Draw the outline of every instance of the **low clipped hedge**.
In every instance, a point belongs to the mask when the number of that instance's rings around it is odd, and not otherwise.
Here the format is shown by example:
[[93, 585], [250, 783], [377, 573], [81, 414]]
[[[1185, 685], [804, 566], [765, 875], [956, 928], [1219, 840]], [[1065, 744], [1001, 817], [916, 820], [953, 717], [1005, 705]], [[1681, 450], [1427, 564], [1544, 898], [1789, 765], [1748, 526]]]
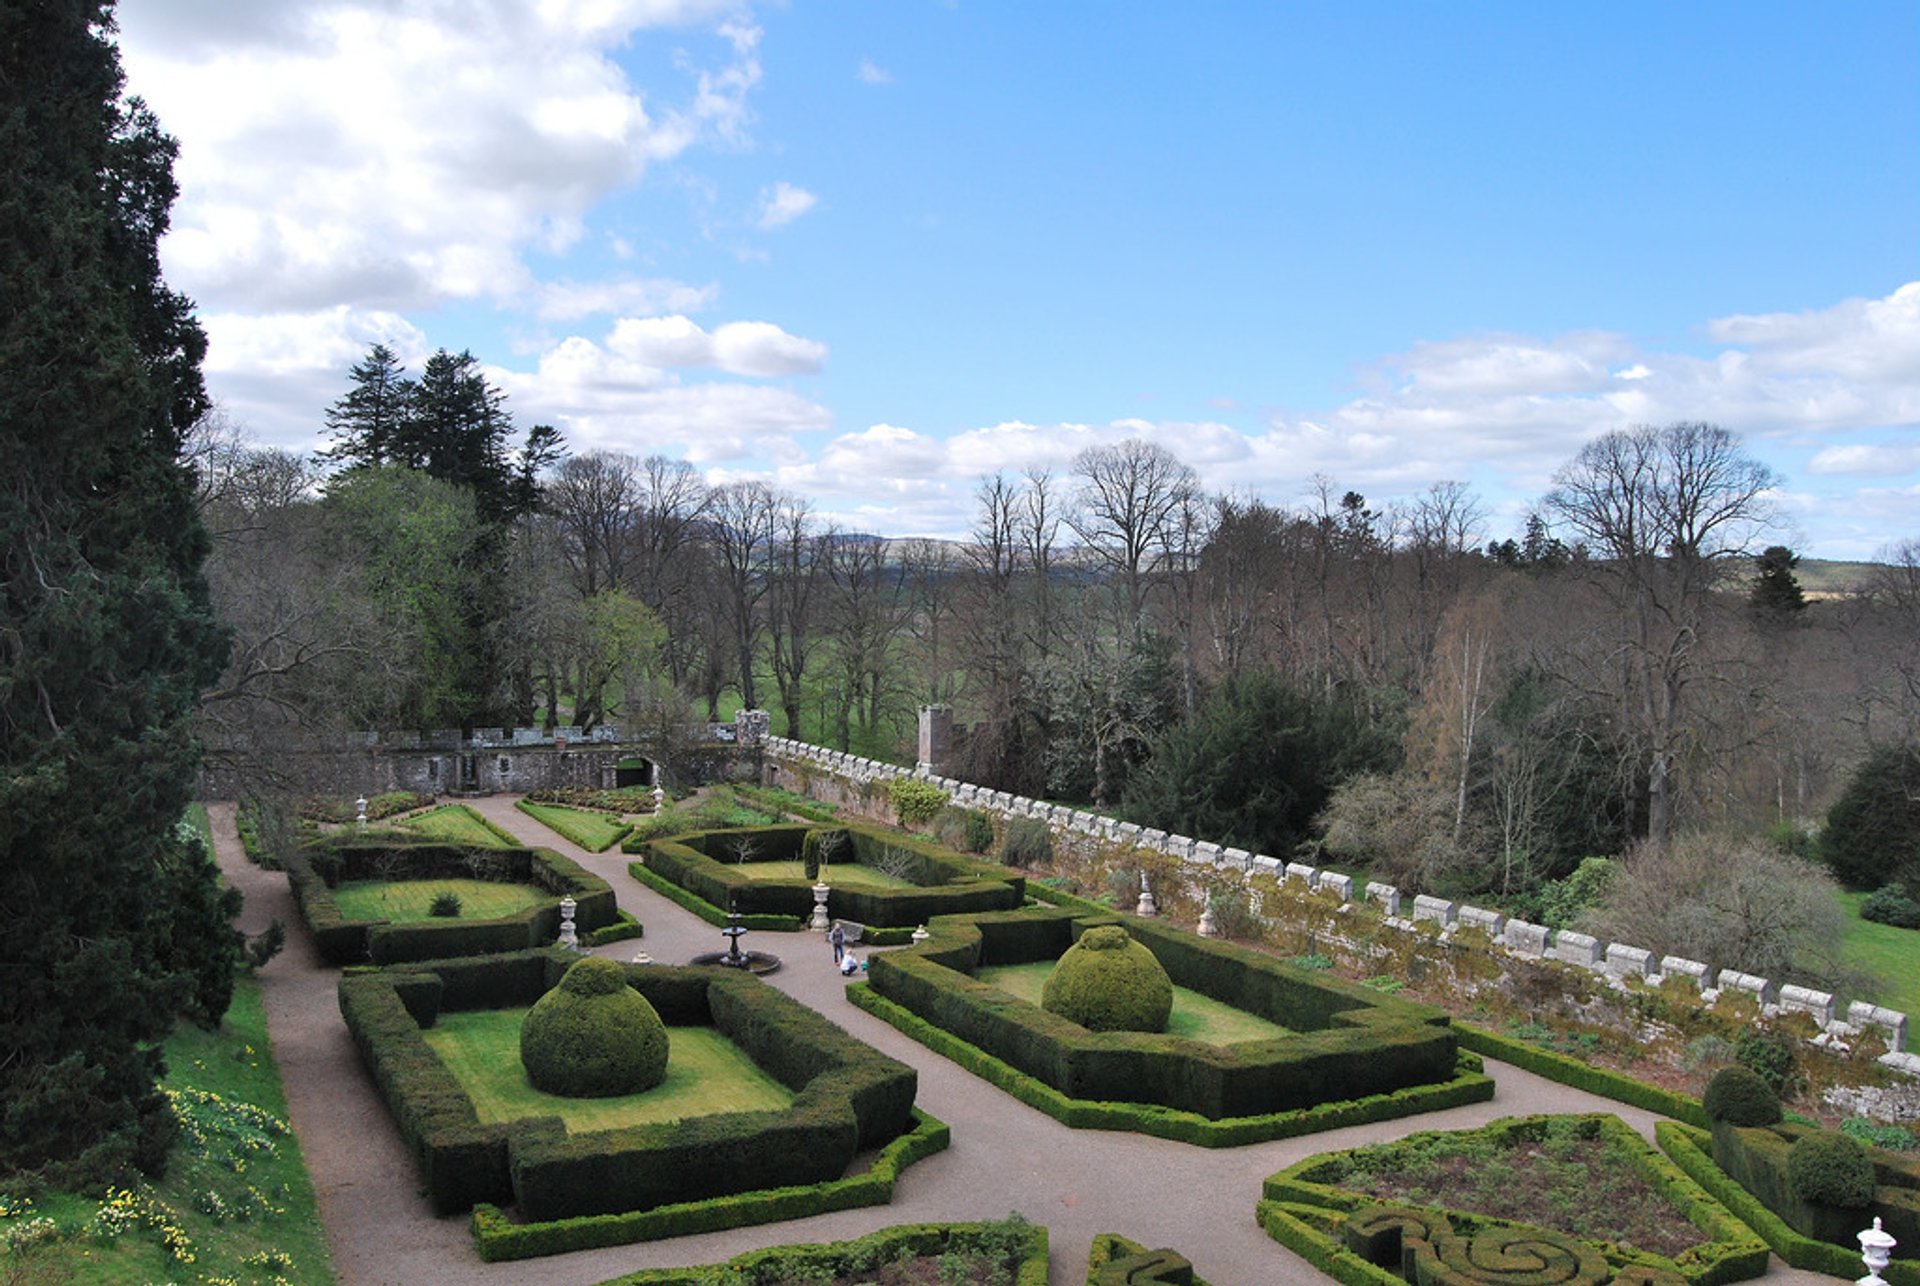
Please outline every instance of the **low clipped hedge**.
[[493, 1203], [475, 1205], [470, 1228], [482, 1261], [499, 1262], [746, 1227], [889, 1203], [900, 1172], [951, 1145], [948, 1126], [918, 1109], [913, 1109], [913, 1128], [884, 1146], [867, 1172], [821, 1183], [757, 1191], [618, 1214], [584, 1216], [537, 1223], [513, 1222]]
[[1580, 1060], [1461, 1021], [1453, 1025], [1462, 1047], [1552, 1080], [1619, 1102], [1649, 1110], [1703, 1129], [1710, 1124], [1701, 1101], [1690, 1096], [1655, 1086], [1614, 1070], [1592, 1066]]
[[1821, 1146], [1821, 1140], [1847, 1137], [1790, 1122], [1745, 1128], [1724, 1120], [1713, 1123], [1710, 1135], [1712, 1161], [1800, 1236], [1843, 1246], [1857, 1246], [1856, 1234], [1879, 1216], [1886, 1232], [1907, 1248], [1920, 1247], [1920, 1163], [1913, 1158], [1848, 1141], [1838, 1147], [1861, 1147], [1872, 1172], [1866, 1204], [1848, 1209], [1805, 1198], [1794, 1182], [1794, 1151]]
[[971, 977], [975, 967], [1058, 958], [1082, 931], [1121, 920], [1042, 907], [1015, 912], [939, 918], [930, 923], [931, 938], [920, 946], [871, 958], [868, 984], [875, 995], [1072, 1100], [1139, 1104], [1215, 1120], [1266, 1116], [1448, 1083], [1456, 1076], [1456, 1043], [1445, 1012], [1316, 973], [1297, 970], [1265, 955], [1142, 920], [1127, 919], [1126, 930], [1158, 959], [1174, 983], [1275, 1022], [1295, 1033], [1282, 1038], [1220, 1047], [1153, 1032], [1095, 1032]]
[[1020, 1237], [1013, 1286], [1046, 1286], [1049, 1247], [1046, 1228], [1022, 1222], [1012, 1230], [1002, 1223], [960, 1223], [903, 1225], [882, 1229], [854, 1240], [822, 1244], [780, 1246], [742, 1253], [723, 1263], [691, 1268], [641, 1270], [600, 1284], [604, 1286], [749, 1286], [754, 1283], [791, 1280], [817, 1280], [865, 1274], [898, 1258], [937, 1257], [951, 1252], [976, 1253], [984, 1248], [996, 1252], [1010, 1234]]
[[1171, 1249], [1150, 1249], [1118, 1234], [1100, 1233], [1094, 1236], [1089, 1253], [1086, 1286], [1208, 1286], [1204, 1280], [1193, 1273], [1191, 1265], [1184, 1256]]
[[[1024, 878], [997, 865], [974, 860], [922, 838], [850, 823], [837, 823], [851, 840], [836, 864], [876, 865], [890, 856], [902, 866], [901, 875], [917, 887], [905, 889], [831, 887], [827, 904], [829, 917], [889, 928], [914, 927], [936, 916], [1017, 908], [1025, 898]], [[809, 919], [815, 904], [811, 881], [803, 878], [761, 880], [738, 871], [727, 859], [743, 841], [754, 844], [754, 860], [802, 861], [808, 824], [703, 831], [623, 844], [623, 851], [643, 853], [650, 888], [670, 883], [724, 915], [730, 906], [747, 916], [787, 916], [797, 926]]]
[[[309, 848], [290, 858], [287, 865], [291, 886], [323, 960], [332, 965], [393, 964], [519, 950], [554, 942], [560, 931], [560, 898], [570, 895], [575, 899], [575, 930], [582, 938], [618, 923], [620, 915], [611, 885], [571, 860], [548, 849], [471, 849], [453, 845], [339, 842]], [[478, 870], [502, 881], [534, 885], [552, 898], [513, 915], [489, 920], [433, 920], [401, 924], [380, 920], [349, 920], [343, 916], [331, 890], [343, 882], [381, 878], [428, 879], [473, 877]]]
[[[629, 863], [628, 874], [638, 882], [711, 924], [724, 927], [730, 923], [728, 912], [648, 868], [643, 862]], [[779, 932], [794, 932], [806, 927], [806, 919], [793, 915], [741, 914], [739, 922], [744, 929]]]
[[751, 977], [722, 970], [627, 965], [627, 980], [669, 1024], [712, 1024], [796, 1096], [781, 1112], [744, 1112], [603, 1131], [569, 1133], [554, 1116], [487, 1125], [479, 1122], [472, 1103], [422, 1036], [443, 1010], [530, 1005], [552, 987], [576, 956], [547, 949], [436, 963], [431, 971], [375, 970], [344, 975], [339, 990], [342, 1014], [415, 1160], [436, 1212], [445, 1214], [484, 1204], [516, 1204], [529, 1222], [630, 1211], [738, 1193], [746, 1188], [812, 1185], [840, 1178], [857, 1152], [880, 1146], [909, 1128], [918, 1074], [850, 1036], [807, 1007]]
[[[1535, 1236], [1581, 1248], [1571, 1255], [1584, 1273], [1563, 1280], [1599, 1283], [1622, 1281], [1713, 1286], [1760, 1277], [1767, 1271], [1768, 1248], [1760, 1236], [1710, 1190], [1652, 1148], [1630, 1127], [1610, 1114], [1588, 1114], [1581, 1119], [1631, 1158], [1637, 1173], [1711, 1240], [1673, 1257], [1581, 1242], [1564, 1234], [1476, 1214], [1423, 1207], [1393, 1206], [1337, 1185], [1352, 1151], [1374, 1151], [1374, 1147], [1317, 1154], [1269, 1176], [1264, 1183], [1260, 1220], [1274, 1238], [1345, 1283], [1360, 1284], [1417, 1280], [1394, 1270], [1415, 1258], [1402, 1252], [1403, 1233], [1431, 1245], [1419, 1282], [1524, 1281], [1525, 1277], [1449, 1277], [1432, 1266], [1441, 1263], [1457, 1274], [1463, 1244], [1484, 1236], [1522, 1241]], [[1551, 1115], [1500, 1119], [1474, 1132], [1509, 1141], [1544, 1129]], [[1443, 1236], [1463, 1243], [1446, 1251], [1434, 1243]], [[1490, 1255], [1497, 1242], [1484, 1243]]]
[[[1658, 1122], [1655, 1126], [1656, 1141], [1678, 1167], [1755, 1231], [1779, 1257], [1793, 1267], [1852, 1281], [1862, 1266], [1857, 1242], [1850, 1248], [1811, 1237], [1794, 1229], [1762, 1199], [1714, 1161], [1714, 1139], [1707, 1130], [1671, 1122]], [[1881, 1274], [1893, 1286], [1920, 1286], [1920, 1258], [1895, 1259]], [[1859, 1220], [1855, 1232], [1870, 1226], [1872, 1210]], [[1909, 1248], [1917, 1243], [1902, 1241]]]

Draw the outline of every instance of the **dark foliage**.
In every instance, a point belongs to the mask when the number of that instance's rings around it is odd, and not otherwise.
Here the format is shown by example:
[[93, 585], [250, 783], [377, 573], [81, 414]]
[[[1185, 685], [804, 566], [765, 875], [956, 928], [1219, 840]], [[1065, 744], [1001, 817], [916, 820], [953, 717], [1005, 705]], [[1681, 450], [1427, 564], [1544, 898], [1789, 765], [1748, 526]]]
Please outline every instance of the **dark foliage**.
[[1773, 1086], [1751, 1068], [1737, 1064], [1720, 1069], [1710, 1081], [1704, 1093], [1702, 1102], [1709, 1119], [1743, 1127], [1770, 1125], [1782, 1120], [1781, 1104]]
[[0, 1173], [39, 1171], [58, 1182], [99, 1183], [161, 1168], [175, 1123], [155, 1084], [162, 1060], [155, 1045], [183, 1012], [214, 1019], [224, 1010], [238, 949], [211, 862], [197, 838], [177, 832], [200, 758], [187, 727], [200, 691], [218, 678], [228, 650], [200, 571], [209, 546], [180, 453], [185, 434], [208, 408], [199, 368], [207, 344], [186, 300], [161, 281], [157, 247], [175, 194], [172, 141], [139, 101], [124, 101], [109, 6], [79, 0], [0, 7], [0, 414], [0, 955]]
[[1291, 854], [1337, 783], [1357, 772], [1391, 768], [1397, 756], [1395, 731], [1367, 721], [1343, 700], [1306, 694], [1272, 673], [1257, 673], [1229, 682], [1211, 695], [1190, 720], [1172, 728], [1155, 744], [1150, 761], [1131, 777], [1121, 811], [1139, 824], [1277, 855]]
[[1900, 885], [1887, 885], [1877, 890], [1863, 901], [1860, 912], [1863, 919], [1901, 928], [1920, 929], [1920, 902], [1915, 901]]
[[1920, 745], [1889, 746], [1873, 753], [1860, 765], [1839, 800], [1830, 809], [1820, 843], [1821, 856], [1841, 882], [1853, 888], [1878, 888], [1891, 882], [1911, 886], [1920, 882]]

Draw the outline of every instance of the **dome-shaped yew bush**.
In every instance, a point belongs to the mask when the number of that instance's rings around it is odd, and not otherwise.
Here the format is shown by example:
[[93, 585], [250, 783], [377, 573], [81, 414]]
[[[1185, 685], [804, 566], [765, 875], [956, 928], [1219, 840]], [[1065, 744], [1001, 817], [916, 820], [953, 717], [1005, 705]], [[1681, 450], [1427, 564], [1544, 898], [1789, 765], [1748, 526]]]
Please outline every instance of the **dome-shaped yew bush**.
[[1149, 949], [1132, 939], [1121, 926], [1111, 925], [1088, 929], [1062, 957], [1047, 979], [1042, 992], [1042, 1007], [1094, 1031], [1165, 1031], [1172, 1004], [1172, 984], [1165, 970]]
[[1778, 1095], [1760, 1075], [1744, 1065], [1735, 1064], [1720, 1069], [1709, 1082], [1703, 1095], [1703, 1106], [1710, 1119], [1741, 1127], [1767, 1126], [1778, 1123], [1783, 1117]]
[[588, 956], [571, 966], [558, 985], [536, 1002], [523, 1021], [520, 1042], [521, 1060], [531, 1083], [541, 1091], [569, 1097], [607, 1097], [640, 1092], [660, 1084], [666, 1074], [670, 1041], [664, 1024], [650, 1002], [627, 985], [623, 967], [611, 960]]
[[1795, 1197], [1806, 1203], [1846, 1209], [1861, 1209], [1871, 1205], [1874, 1198], [1875, 1174], [1871, 1161], [1858, 1141], [1842, 1133], [1825, 1130], [1801, 1136], [1788, 1151], [1787, 1165], [1788, 1183]]

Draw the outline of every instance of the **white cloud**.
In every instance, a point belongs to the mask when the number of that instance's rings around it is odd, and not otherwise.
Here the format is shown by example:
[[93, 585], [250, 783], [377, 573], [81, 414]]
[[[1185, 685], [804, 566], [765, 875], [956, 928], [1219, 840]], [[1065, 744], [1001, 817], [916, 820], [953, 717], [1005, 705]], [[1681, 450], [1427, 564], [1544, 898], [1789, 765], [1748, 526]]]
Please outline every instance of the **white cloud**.
[[626, 278], [601, 281], [562, 281], [541, 283], [534, 292], [536, 315], [545, 320], [571, 321], [594, 315], [680, 313], [711, 307], [719, 293], [717, 285], [694, 286], [672, 280], [652, 278]]
[[1920, 381], [1920, 281], [1903, 286], [1884, 299], [1849, 299], [1828, 308], [1802, 312], [1731, 316], [1710, 322], [1707, 331], [1714, 340], [1750, 350], [1760, 370], [1785, 376], [1805, 376], [1823, 380], [1836, 375], [1874, 383]]
[[1920, 443], [1880, 445], [1858, 444], [1828, 447], [1815, 454], [1808, 465], [1809, 471], [1816, 474], [1884, 477], [1910, 473], [1920, 469]]
[[870, 85], [884, 85], [893, 83], [893, 75], [875, 63], [871, 58], [863, 57], [856, 72], [856, 78], [862, 83]]
[[711, 368], [745, 376], [776, 377], [818, 373], [828, 352], [824, 344], [791, 335], [773, 324], [754, 321], [725, 323], [710, 333], [683, 316], [621, 319], [614, 327], [607, 340], [608, 349], [624, 357], [658, 367]]
[[757, 226], [764, 230], [777, 229], [791, 223], [812, 209], [819, 201], [815, 194], [782, 180], [761, 193]]
[[[582, 235], [584, 216], [605, 196], [705, 138], [740, 142], [751, 116], [747, 98], [759, 80], [758, 29], [734, 17], [735, 3], [553, 0], [532, 7], [508, 4], [445, 6], [426, 0], [299, 0], [238, 8], [202, 0], [154, 0], [119, 13], [131, 89], [144, 95], [183, 145], [176, 173], [182, 189], [165, 249], [169, 279], [188, 293], [227, 308], [304, 312], [350, 302], [361, 307], [412, 308], [460, 298], [514, 299], [533, 288], [524, 252], [565, 247]], [[632, 82], [612, 54], [638, 30], [708, 26], [721, 41], [719, 68], [684, 65], [686, 85], [654, 99]]]

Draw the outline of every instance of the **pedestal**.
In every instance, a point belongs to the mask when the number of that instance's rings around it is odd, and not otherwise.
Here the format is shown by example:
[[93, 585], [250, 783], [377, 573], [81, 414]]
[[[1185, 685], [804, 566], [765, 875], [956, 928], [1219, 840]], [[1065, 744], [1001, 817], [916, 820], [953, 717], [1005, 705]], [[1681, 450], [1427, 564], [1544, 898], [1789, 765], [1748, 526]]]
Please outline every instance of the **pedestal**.
[[823, 880], [815, 884], [812, 889], [815, 902], [809, 925], [812, 930], [825, 933], [830, 927], [827, 904], [831, 888]]

